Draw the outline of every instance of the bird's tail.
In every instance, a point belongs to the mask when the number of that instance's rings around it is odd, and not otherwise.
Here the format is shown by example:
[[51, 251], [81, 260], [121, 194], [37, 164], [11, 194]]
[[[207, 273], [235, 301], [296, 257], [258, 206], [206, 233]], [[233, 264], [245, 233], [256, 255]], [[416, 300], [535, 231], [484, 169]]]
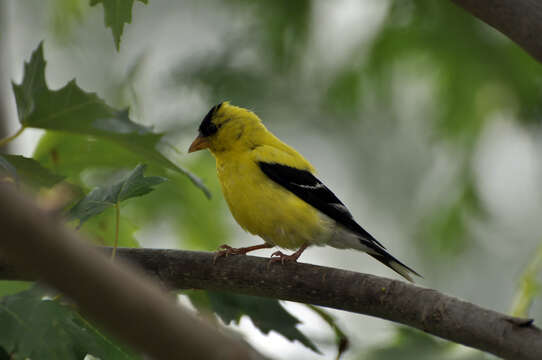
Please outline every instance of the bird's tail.
[[390, 268], [410, 282], [415, 283], [410, 275], [411, 273], [417, 276], [422, 277], [422, 276], [412, 269], [401, 262], [386, 251], [380, 248], [378, 254], [374, 253], [367, 253], [371, 256], [382, 263]]
[[349, 248], [359, 250], [365, 252], [374, 258], [390, 268], [409, 281], [414, 282], [410, 275], [413, 274], [420, 277], [423, 277], [412, 269], [404, 264], [389, 253], [387, 251], [383, 246], [371, 239], [366, 239], [360, 234], [355, 233], [349, 230], [338, 227], [335, 229], [334, 236], [329, 240], [327, 244], [336, 248], [342, 249]]

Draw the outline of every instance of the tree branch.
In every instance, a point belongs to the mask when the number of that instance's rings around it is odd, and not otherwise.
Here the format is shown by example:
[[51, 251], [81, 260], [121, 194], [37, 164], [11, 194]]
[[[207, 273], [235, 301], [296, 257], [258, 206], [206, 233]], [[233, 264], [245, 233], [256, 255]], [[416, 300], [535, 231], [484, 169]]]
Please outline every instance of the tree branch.
[[[182, 359], [263, 359], [260, 355], [239, 340], [222, 333], [208, 324], [199, 320], [176, 304], [175, 299], [158, 287], [156, 283], [151, 281], [139, 270], [120, 261], [114, 263], [82, 241], [79, 236], [45, 211], [36, 207], [30, 200], [18, 194], [14, 186], [0, 184], [0, 227], [1, 231], [0, 252], [1, 258], [16, 266], [14, 268], [2, 266], [2, 271], [11, 278], [40, 279], [58, 289], [75, 301], [79, 309], [121, 339], [155, 359], [175, 359], [182, 355]], [[26, 276], [14, 275], [15, 268]]]
[[[331, 268], [306, 264], [273, 264], [268, 269], [268, 259], [250, 256], [234, 256], [220, 259], [213, 265], [213, 253], [172, 250], [120, 248], [117, 255], [142, 267], [146, 273], [173, 289], [191, 288], [235, 292], [249, 295], [262, 296], [318, 305], [369, 315], [405, 324], [446, 339], [492, 353], [507, 359], [542, 359], [542, 335], [540, 329], [532, 325], [531, 320], [517, 318], [495, 312], [432, 290], [419, 287], [400, 281]], [[29, 279], [16, 273], [8, 266], [0, 264], [0, 278]]]
[[485, 22], [501, 32], [519, 45], [542, 64], [542, 21], [542, 2], [538, 0], [450, 0], [460, 6], [481, 20]]

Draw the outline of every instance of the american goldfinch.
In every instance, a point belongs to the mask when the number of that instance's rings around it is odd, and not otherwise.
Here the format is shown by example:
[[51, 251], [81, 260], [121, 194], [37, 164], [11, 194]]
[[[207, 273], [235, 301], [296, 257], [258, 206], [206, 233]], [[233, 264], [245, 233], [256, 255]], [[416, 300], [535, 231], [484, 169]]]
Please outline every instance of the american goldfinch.
[[386, 251], [385, 247], [359, 225], [346, 207], [315, 175], [315, 169], [305, 158], [266, 129], [257, 115], [246, 109], [223, 102], [211, 108], [199, 126], [199, 134], [189, 148], [189, 153], [208, 148], [215, 158], [218, 177], [226, 200], [233, 216], [243, 229], [262, 238], [265, 244], [236, 249], [224, 244], [216, 256], [244, 254], [250, 251], [277, 246], [284, 249], [297, 250], [290, 256], [278, 251], [272, 254], [270, 262], [296, 261], [309, 245], [328, 245], [336, 248], [361, 250], [386, 265], [408, 280], [413, 281], [410, 274], [420, 275]]

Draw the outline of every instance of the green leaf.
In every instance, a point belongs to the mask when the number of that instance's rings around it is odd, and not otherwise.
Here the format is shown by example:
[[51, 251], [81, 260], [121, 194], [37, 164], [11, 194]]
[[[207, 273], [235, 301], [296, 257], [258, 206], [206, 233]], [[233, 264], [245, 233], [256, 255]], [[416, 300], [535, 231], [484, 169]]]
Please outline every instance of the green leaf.
[[13, 84], [19, 119], [23, 127], [30, 127], [88, 135], [106, 139], [124, 147], [153, 164], [176, 171], [189, 177], [191, 181], [209, 196], [209, 192], [198, 178], [184, 169], [176, 165], [159, 152], [157, 148], [163, 134], [153, 132], [148, 128], [131, 121], [128, 116], [128, 109], [118, 110], [109, 106], [94, 93], [88, 93], [79, 88], [73, 80], [59, 90], [51, 90], [47, 88], [45, 77], [45, 61], [43, 57], [43, 47], [41, 43], [33, 53], [29, 63], [25, 63], [24, 75], [21, 85]]
[[[67, 137], [65, 133], [54, 131], [47, 131], [40, 139], [34, 151], [33, 158], [46, 167], [54, 170], [54, 172], [65, 176], [69, 181], [80, 185], [84, 185], [83, 180], [81, 175], [89, 169], [97, 168], [114, 170], [119, 168], [119, 164], [127, 168], [132, 168], [141, 162], [137, 154], [113, 142], [91, 136], [73, 134]], [[160, 175], [166, 175], [166, 170], [159, 166], [153, 166], [152, 162], [148, 164], [150, 169], [162, 169]], [[82, 157], [86, 161], [81, 161]]]
[[329, 313], [323, 309], [313, 305], [309, 304], [304, 304], [314, 312], [331, 327], [335, 335], [335, 342], [337, 346], [337, 355], [336, 360], [339, 360], [344, 353], [349, 347], [350, 342], [346, 334], [342, 330], [337, 323], [336, 319]]
[[[190, 184], [188, 179], [180, 174], [171, 172], [150, 163], [146, 171], [149, 175], [168, 177], [169, 181], [156, 188], [151, 196], [143, 197], [134, 202], [129, 202], [123, 209], [122, 214], [141, 228], [145, 228], [148, 224], [166, 223], [174, 232], [179, 245], [184, 248], [198, 250], [215, 250], [220, 244], [227, 243], [233, 234], [231, 216], [223, 196], [214, 196], [208, 201], [203, 201], [200, 193]], [[138, 163], [137, 155], [118, 145], [103, 139], [80, 135], [66, 136], [59, 132], [47, 131], [40, 140], [33, 156], [37, 160], [44, 166], [67, 177], [70, 182], [88, 188], [88, 171], [116, 171], [121, 163], [125, 168], [135, 167]], [[220, 185], [217, 179], [215, 162], [210, 154], [200, 153], [188, 158], [190, 170], [199, 174], [204, 179], [212, 193], [220, 193]], [[85, 223], [82, 229], [86, 231], [89, 224]], [[214, 226], [208, 226], [211, 222]], [[80, 161], [84, 158], [85, 162]]]
[[153, 187], [167, 180], [165, 178], [153, 176], [151, 177], [144, 177], [143, 174], [146, 166], [140, 164], [135, 169], [122, 179], [114, 184], [108, 186], [98, 187], [93, 190], [83, 199], [76, 204], [69, 212], [69, 218], [80, 220], [80, 225], [90, 218], [102, 212], [111, 207], [115, 206], [128, 199], [145, 195], [153, 190]]
[[20, 292], [29, 288], [35, 283], [32, 282], [22, 281], [0, 280], [0, 298], [5, 297], [3, 296], [14, 294]]
[[[100, 3], [104, 6], [104, 18], [105, 26], [111, 28], [116, 48], [119, 52], [121, 38], [125, 24], [131, 23], [132, 17], [132, 8], [135, 0], [90, 0], [90, 6], [94, 6]], [[148, 0], [138, 0], [144, 4], [148, 4]]]
[[[115, 209], [109, 208], [102, 213], [87, 220], [80, 230], [84, 232], [93, 242], [102, 246], [113, 246], [116, 233], [116, 224]], [[121, 215], [119, 220], [119, 227], [118, 246], [123, 247], [136, 248], [141, 246], [134, 236], [139, 227], [135, 225], [132, 221]]]
[[0, 302], [0, 345], [14, 360], [28, 358], [46, 360], [52, 359], [75, 360], [81, 360], [88, 354], [104, 359], [137, 359], [141, 357], [130, 353], [120, 345], [111, 340], [71, 308], [56, 301], [42, 299], [43, 293], [37, 287], [33, 289], [4, 297]]
[[38, 188], [43, 187], [49, 188], [56, 184], [64, 179], [64, 177], [53, 173], [44, 167], [34, 159], [28, 158], [18, 155], [9, 155], [5, 154], [5, 155], [0, 156], [0, 174], [5, 173], [16, 181], [20, 180], [32, 187]]
[[[206, 291], [211, 309], [222, 319], [225, 324], [235, 323], [238, 324], [240, 319], [244, 315], [248, 316], [256, 327], [266, 335], [271, 331], [275, 331], [291, 341], [297, 340], [307, 347], [315, 352], [320, 354], [320, 352], [313, 342], [297, 329], [296, 325], [300, 324], [299, 320], [286, 311], [276, 299], [250, 296], [221, 292]], [[193, 304], [196, 306], [206, 303], [198, 296]], [[187, 294], [192, 298], [194, 294]]]

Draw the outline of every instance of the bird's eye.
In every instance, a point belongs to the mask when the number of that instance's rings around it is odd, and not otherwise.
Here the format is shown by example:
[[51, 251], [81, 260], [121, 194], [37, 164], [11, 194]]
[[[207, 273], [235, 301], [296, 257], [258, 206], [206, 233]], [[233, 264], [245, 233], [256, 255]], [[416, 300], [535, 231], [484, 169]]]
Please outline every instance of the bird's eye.
[[210, 136], [216, 133], [218, 130], [217, 126], [210, 120], [207, 116], [201, 124], [199, 129], [200, 133], [204, 136]]
[[211, 135], [217, 132], [218, 130], [218, 128], [215, 124], [211, 123], [212, 124], [208, 127], [208, 131], [210, 134]]

